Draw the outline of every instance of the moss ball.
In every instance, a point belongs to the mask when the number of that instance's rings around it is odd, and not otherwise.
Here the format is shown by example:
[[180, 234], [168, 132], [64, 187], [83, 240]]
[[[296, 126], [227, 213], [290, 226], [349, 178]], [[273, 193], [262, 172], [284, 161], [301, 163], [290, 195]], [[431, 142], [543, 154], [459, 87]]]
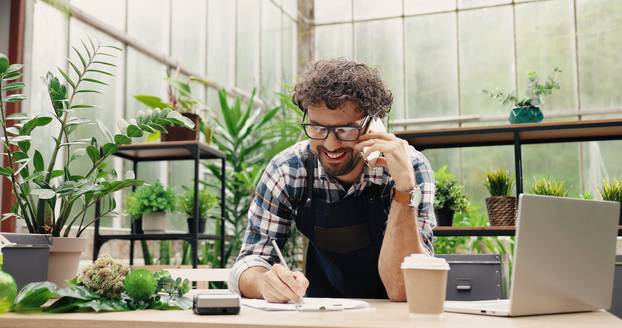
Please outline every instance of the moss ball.
[[125, 278], [125, 291], [127, 295], [131, 298], [136, 301], [148, 300], [156, 291], [157, 283], [152, 273], [146, 270], [142, 269], [138, 269], [136, 270], [131, 270]]

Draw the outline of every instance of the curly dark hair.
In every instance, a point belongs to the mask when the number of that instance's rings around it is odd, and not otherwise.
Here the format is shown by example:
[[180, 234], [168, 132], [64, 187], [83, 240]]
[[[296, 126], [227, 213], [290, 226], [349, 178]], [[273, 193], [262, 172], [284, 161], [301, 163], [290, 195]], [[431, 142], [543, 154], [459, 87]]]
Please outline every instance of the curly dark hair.
[[346, 102], [351, 101], [355, 102], [366, 115], [380, 118], [384, 118], [391, 108], [393, 97], [391, 92], [387, 89], [382, 81], [378, 70], [367, 65], [343, 58], [319, 60], [308, 66], [302, 77], [296, 84], [294, 88], [293, 101], [301, 110], [306, 111], [309, 105], [315, 106], [323, 104], [330, 109], [336, 109]]

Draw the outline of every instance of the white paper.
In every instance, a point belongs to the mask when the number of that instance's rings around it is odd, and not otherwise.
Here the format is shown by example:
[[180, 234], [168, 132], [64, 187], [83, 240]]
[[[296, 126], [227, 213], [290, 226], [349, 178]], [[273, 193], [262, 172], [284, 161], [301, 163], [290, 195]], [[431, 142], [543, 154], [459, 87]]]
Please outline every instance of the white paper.
[[302, 305], [298, 305], [294, 303], [271, 303], [261, 299], [248, 299], [244, 298], [241, 300], [241, 304], [249, 307], [266, 311], [333, 311], [368, 308], [370, 306], [367, 302], [359, 300], [351, 299], [325, 298], [315, 298], [305, 297]]

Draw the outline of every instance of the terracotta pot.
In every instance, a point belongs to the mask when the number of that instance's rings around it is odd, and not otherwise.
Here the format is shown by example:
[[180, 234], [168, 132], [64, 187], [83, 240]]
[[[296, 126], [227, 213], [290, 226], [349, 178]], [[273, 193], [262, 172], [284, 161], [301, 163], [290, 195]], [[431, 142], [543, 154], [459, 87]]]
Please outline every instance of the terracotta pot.
[[82, 252], [86, 250], [88, 241], [86, 238], [62, 237], [54, 237], [52, 243], [50, 250], [48, 266], [48, 275], [47, 280], [54, 283], [59, 287], [67, 287], [68, 285], [65, 281], [74, 278], [78, 271], [79, 263]]
[[167, 212], [152, 212], [150, 213], [143, 213], [142, 220], [142, 227], [145, 234], [157, 234], [166, 232], [167, 224]]
[[161, 132], [161, 141], [177, 141], [198, 140], [199, 136], [199, 124], [200, 118], [197, 114], [189, 113], [180, 113], [184, 116], [192, 120], [195, 125], [193, 129], [189, 129], [184, 127], [170, 126], [165, 127], [168, 133]]

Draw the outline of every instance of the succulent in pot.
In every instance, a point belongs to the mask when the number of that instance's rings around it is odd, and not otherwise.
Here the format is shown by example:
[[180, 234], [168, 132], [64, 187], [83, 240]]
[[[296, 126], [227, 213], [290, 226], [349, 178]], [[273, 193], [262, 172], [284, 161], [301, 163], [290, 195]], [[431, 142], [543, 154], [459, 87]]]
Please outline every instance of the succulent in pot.
[[464, 188], [458, 182], [454, 175], [447, 171], [447, 164], [436, 171], [434, 175], [436, 186], [434, 208], [436, 218], [439, 226], [452, 226], [453, 222], [453, 217], [456, 212], [464, 212], [468, 209], [469, 201], [464, 191]]
[[[199, 210], [198, 214], [199, 218], [198, 229], [199, 233], [205, 233], [205, 225], [209, 210], [216, 207], [218, 204], [218, 197], [214, 195], [204, 188], [198, 192], [198, 206]], [[194, 191], [188, 188], [185, 193], [178, 198], [178, 211], [187, 215], [187, 220], [189, 232], [193, 232], [193, 227], [195, 223], [194, 216], [195, 202]]]
[[516, 219], [516, 198], [510, 195], [513, 184], [513, 178], [510, 174], [509, 171], [501, 169], [487, 172], [484, 185], [491, 195], [486, 200], [486, 205], [490, 224], [493, 226], [511, 226], [515, 225]]
[[162, 233], [166, 231], [168, 217], [167, 213], [174, 212], [176, 208], [176, 196], [173, 190], [166, 188], [158, 181], [152, 185], [145, 185], [139, 188], [135, 191], [134, 196], [136, 199], [140, 213], [142, 213], [142, 226], [144, 233], [149, 234], [158, 233]]
[[619, 221], [619, 225], [622, 225], [622, 180], [614, 179], [611, 181], [603, 181], [602, 188], [600, 191], [600, 195], [602, 196], [603, 200], [614, 201], [621, 203], [620, 216]]

